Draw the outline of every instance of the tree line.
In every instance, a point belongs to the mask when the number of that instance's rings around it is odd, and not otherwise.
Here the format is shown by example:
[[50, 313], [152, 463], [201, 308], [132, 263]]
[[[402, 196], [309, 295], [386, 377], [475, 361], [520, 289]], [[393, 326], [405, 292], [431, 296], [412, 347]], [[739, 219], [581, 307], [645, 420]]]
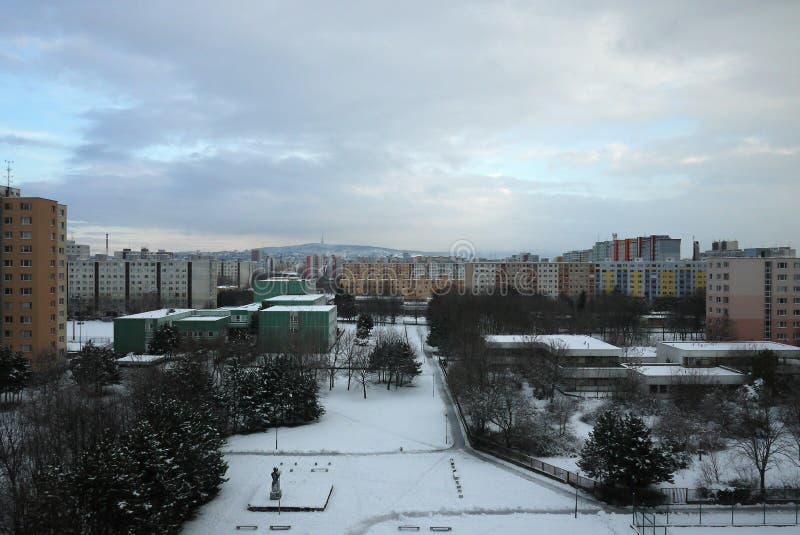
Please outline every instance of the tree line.
[[87, 345], [64, 372], [31, 379], [17, 403], [0, 412], [0, 533], [178, 533], [181, 524], [218, 493], [227, 469], [220, 450], [226, 434], [261, 431], [279, 425], [297, 425], [317, 419], [322, 413], [316, 378], [287, 355], [254, 361], [253, 352], [241, 350], [248, 344], [233, 344], [224, 352], [199, 346], [176, 354], [168, 365], [120, 371], [113, 350]]

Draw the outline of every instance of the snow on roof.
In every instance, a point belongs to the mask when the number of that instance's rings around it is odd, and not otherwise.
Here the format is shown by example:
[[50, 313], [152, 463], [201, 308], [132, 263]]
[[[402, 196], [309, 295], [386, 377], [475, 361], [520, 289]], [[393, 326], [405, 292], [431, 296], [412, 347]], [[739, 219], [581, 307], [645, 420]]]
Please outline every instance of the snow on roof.
[[129, 354], [124, 357], [117, 359], [117, 363], [123, 366], [130, 366], [141, 365], [156, 364], [167, 359], [165, 355], [137, 354]]
[[735, 371], [724, 367], [700, 368], [687, 367], [680, 365], [647, 365], [635, 367], [636, 372], [644, 376], [657, 377], [692, 376], [702, 377], [710, 376], [744, 377], [744, 374]]
[[155, 310], [124, 316], [116, 319], [158, 319], [177, 314], [190, 312], [194, 309], [166, 309]]
[[800, 351], [798, 347], [780, 343], [768, 341], [742, 341], [738, 342], [662, 342], [660, 344], [684, 351], [757, 351], [770, 350], [776, 352], [785, 352], [787, 351], [796, 352]]
[[229, 318], [229, 316], [188, 316], [190, 317], [181, 318], [174, 321], [175, 323], [182, 322], [193, 322], [197, 321], [206, 322], [215, 322]]
[[657, 352], [655, 347], [645, 346], [635, 346], [623, 348], [622, 358], [635, 359], [639, 358], [644, 359], [655, 359], [657, 356]]
[[549, 345], [553, 347], [562, 347], [568, 350], [616, 350], [620, 349], [599, 339], [584, 335], [574, 335], [558, 334], [556, 335], [489, 335], [485, 337], [487, 343], [491, 345], [521, 345], [529, 343], [536, 343]]
[[273, 297], [265, 300], [267, 303], [274, 302], [288, 301], [307, 302], [312, 302], [324, 297], [324, 294], [303, 294], [301, 295], [282, 295]]
[[274, 312], [328, 312], [336, 309], [336, 305], [314, 305], [292, 306], [287, 306], [279, 305], [277, 306], [273, 306], [262, 311], [267, 313]]

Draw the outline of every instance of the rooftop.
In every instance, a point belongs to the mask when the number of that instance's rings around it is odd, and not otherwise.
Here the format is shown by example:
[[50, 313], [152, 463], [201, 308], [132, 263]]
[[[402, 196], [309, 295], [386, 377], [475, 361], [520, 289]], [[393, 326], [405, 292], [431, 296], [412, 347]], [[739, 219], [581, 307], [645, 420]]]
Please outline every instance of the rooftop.
[[180, 322], [198, 322], [196, 321], [205, 322], [215, 322], [229, 319], [229, 316], [189, 316], [187, 317], [178, 319], [174, 321], [175, 323]]
[[700, 368], [685, 367], [680, 365], [648, 365], [644, 366], [639, 366], [632, 368], [639, 374], [652, 377], [674, 377], [679, 376], [692, 377], [715, 376], [744, 377], [744, 374], [738, 372], [724, 367]]
[[117, 318], [118, 319], [158, 319], [167, 317], [173, 315], [193, 312], [193, 309], [168, 309], [161, 309], [128, 315]]
[[324, 294], [304, 294], [302, 295], [282, 295], [273, 297], [265, 300], [266, 303], [275, 302], [287, 301], [304, 302], [312, 302], [324, 297]]
[[787, 351], [796, 352], [800, 351], [798, 347], [780, 343], [768, 341], [743, 341], [739, 342], [662, 342], [659, 344], [686, 351], [734, 351], [738, 350], [750, 352], [768, 350], [776, 352], [785, 352]]
[[555, 335], [489, 335], [485, 337], [487, 344], [507, 347], [516, 345], [518, 346], [531, 343], [545, 344], [557, 348], [563, 348], [569, 350], [611, 350], [618, 351], [619, 348], [596, 338], [584, 335], [576, 335], [559, 334]]
[[277, 306], [273, 306], [262, 311], [266, 313], [275, 312], [329, 312], [336, 309], [336, 305], [313, 305], [291, 306], [285, 306], [279, 305]]

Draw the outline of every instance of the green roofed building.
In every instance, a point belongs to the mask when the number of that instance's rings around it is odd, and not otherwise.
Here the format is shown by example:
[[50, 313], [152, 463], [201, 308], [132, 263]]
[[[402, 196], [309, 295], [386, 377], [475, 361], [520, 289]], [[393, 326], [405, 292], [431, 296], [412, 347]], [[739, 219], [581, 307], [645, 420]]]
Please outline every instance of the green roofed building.
[[311, 281], [296, 279], [271, 278], [253, 281], [254, 301], [258, 303], [276, 296], [287, 295], [302, 295], [312, 293], [315, 291]]
[[336, 340], [337, 333], [336, 320], [337, 314], [335, 305], [308, 305], [292, 306], [276, 305], [259, 312], [259, 329], [258, 338], [261, 349], [268, 353], [297, 352], [327, 352], [332, 346]]
[[[172, 324], [183, 338], [192, 338], [199, 341], [223, 341], [226, 339], [230, 320], [230, 314], [224, 315], [220, 315], [198, 314], [174, 320]], [[207, 311], [197, 311], [198, 313]]]
[[304, 306], [327, 305], [327, 300], [325, 294], [305, 294], [303, 295], [281, 295], [270, 298], [263, 301], [263, 305], [267, 308], [274, 306]]
[[176, 320], [190, 316], [196, 311], [192, 309], [161, 309], [115, 318], [114, 323], [114, 352], [127, 354], [132, 352], [139, 354], [146, 352], [155, 332], [163, 326], [172, 324]]

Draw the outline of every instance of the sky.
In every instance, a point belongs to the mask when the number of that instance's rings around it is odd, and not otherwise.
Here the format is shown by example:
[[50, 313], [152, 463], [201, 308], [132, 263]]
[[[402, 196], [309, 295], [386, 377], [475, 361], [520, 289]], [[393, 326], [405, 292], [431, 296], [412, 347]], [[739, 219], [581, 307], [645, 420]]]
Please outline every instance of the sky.
[[223, 250], [324, 241], [440, 251], [467, 240], [483, 255], [526, 250], [548, 255], [590, 247], [596, 240], [656, 233], [684, 238], [684, 254], [689, 254], [693, 235], [705, 250], [713, 239], [738, 239], [742, 246], [800, 245], [800, 226], [796, 222], [800, 161], [800, 1], [621, 2], [302, 2], [243, 1], [47, 2], [6, 0], [0, 27], [0, 159], [13, 160], [13, 183], [27, 195], [53, 198], [68, 205], [70, 236], [97, 249], [110, 232], [112, 249], [143, 246], [181, 250]]

